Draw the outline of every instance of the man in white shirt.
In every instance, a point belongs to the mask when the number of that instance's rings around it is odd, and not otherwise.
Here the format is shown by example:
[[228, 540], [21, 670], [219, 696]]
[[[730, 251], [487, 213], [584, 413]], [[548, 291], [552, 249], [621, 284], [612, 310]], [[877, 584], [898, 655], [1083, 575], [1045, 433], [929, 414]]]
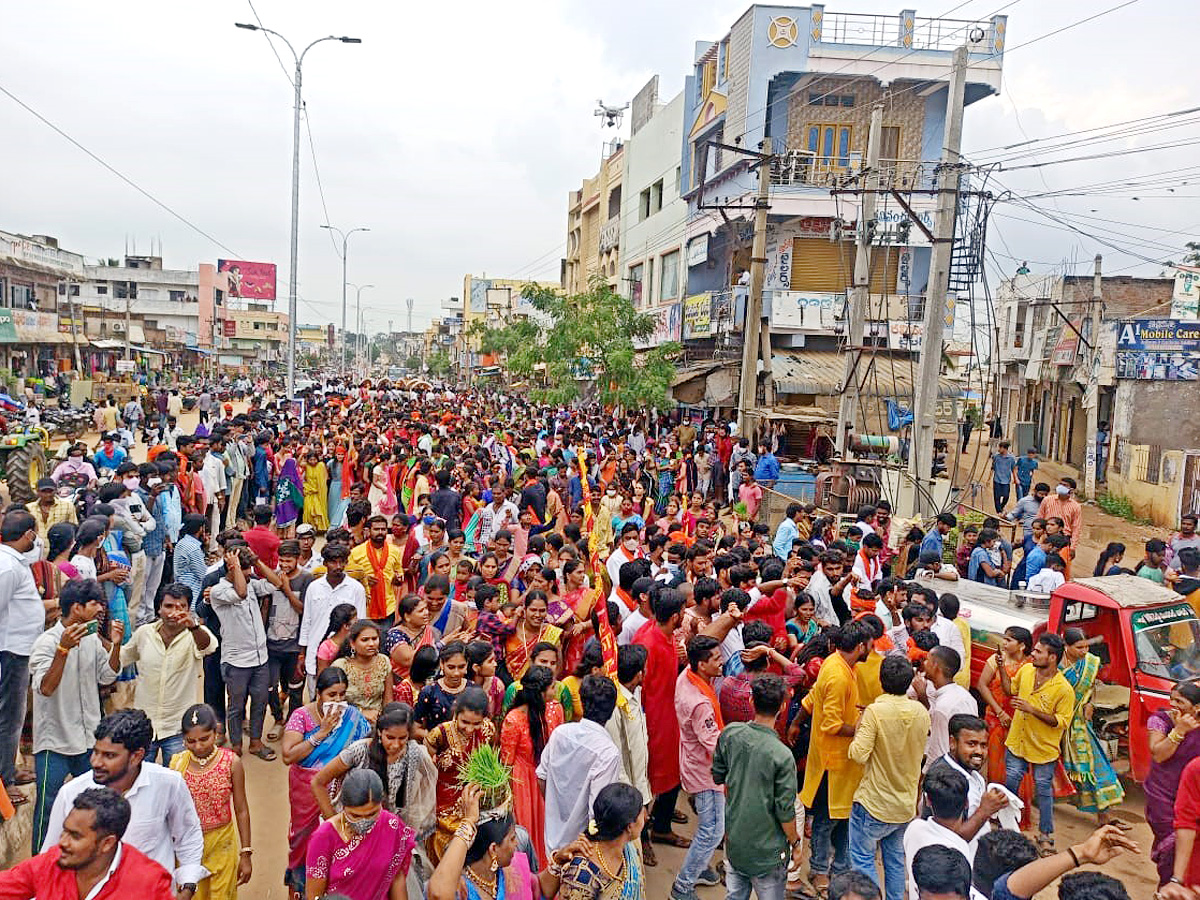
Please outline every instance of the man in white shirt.
[[323, 553], [326, 575], [313, 581], [308, 587], [305, 599], [305, 609], [299, 633], [299, 643], [304, 654], [308, 696], [314, 696], [317, 656], [317, 649], [326, 636], [325, 632], [329, 624], [330, 614], [335, 606], [346, 603], [354, 606], [360, 618], [366, 615], [366, 601], [365, 590], [358, 581], [345, 576], [345, 569], [350, 550], [343, 544], [326, 544]]
[[30, 569], [30, 560], [37, 536], [37, 524], [33, 515], [24, 509], [8, 513], [0, 524], [0, 776], [16, 803], [24, 803], [28, 798], [14, 791], [14, 785], [29, 783], [32, 777], [28, 772], [19, 776], [16, 767], [19, 740], [25, 717], [29, 682], [29, 660], [35, 640], [42, 633], [45, 617], [43, 603]]
[[850, 582], [851, 575], [843, 575], [844, 563], [840, 553], [836, 551], [825, 551], [819, 558], [818, 565], [809, 582], [807, 592], [813, 597], [815, 606], [814, 617], [820, 626], [837, 626], [840, 621], [832, 600], [833, 593], [844, 589]]
[[183, 750], [182, 715], [195, 701], [196, 683], [202, 676], [202, 658], [217, 651], [218, 643], [213, 634], [193, 617], [190, 611], [190, 590], [180, 583], [164, 587], [158, 620], [139, 627], [120, 651], [121, 666], [137, 663], [139, 676], [135, 686], [134, 707], [147, 711], [157, 736], [147, 756], [148, 761], [155, 762], [161, 750], [164, 765], [169, 767], [172, 757]]
[[209, 535], [215, 537], [220, 531], [221, 513], [228, 488], [225, 459], [223, 454], [224, 446], [224, 438], [215, 435], [211, 440], [209, 452], [206, 456], [200, 472], [200, 476], [209, 505], [207, 512], [209, 519]]
[[[949, 721], [949, 750], [942, 756], [932, 759], [926, 769], [926, 778], [943, 770], [957, 772], [967, 779], [968, 792], [965, 816], [952, 830], [974, 847], [976, 838], [992, 829], [990, 820], [1009, 803], [1005, 791], [995, 787], [988, 791], [983, 769], [987, 761], [987, 726], [984, 720], [973, 714], [955, 714]], [[930, 813], [927, 807], [924, 814]]]
[[617, 585], [620, 580], [620, 570], [623, 565], [636, 559], [642, 559], [646, 556], [641, 550], [638, 525], [629, 521], [621, 529], [618, 545], [609, 557], [606, 563], [606, 567], [612, 584]]
[[94, 787], [109, 787], [125, 797], [131, 807], [131, 817], [123, 840], [174, 874], [177, 900], [191, 900], [198, 883], [211, 873], [202, 864], [204, 839], [194, 801], [182, 776], [170, 769], [144, 761], [153, 741], [153, 726], [145, 712], [138, 709], [124, 709], [105, 717], [95, 729], [95, 743], [91, 755], [91, 772], [72, 779], [60, 790], [54, 804], [40, 851], [45, 852], [57, 844], [62, 833], [64, 820], [79, 793]]
[[923, 785], [925, 800], [932, 811], [932, 817], [927, 819], [917, 819], [909, 823], [905, 831], [903, 841], [909, 900], [920, 900], [919, 894], [912, 870], [914, 855], [924, 847], [941, 845], [961, 852], [969, 864], [974, 858], [974, 848], [954, 830], [961, 822], [967, 807], [968, 785], [966, 776], [946, 768], [926, 775]]
[[943, 756], [949, 750], [949, 721], [952, 716], [960, 714], [977, 716], [979, 708], [977, 702], [970, 692], [955, 682], [954, 678], [961, 664], [959, 654], [948, 646], [938, 646], [930, 650], [922, 665], [923, 677], [913, 682], [917, 699], [929, 707], [931, 721], [925, 756], [927, 764]]
[[545, 845], [548, 852], [564, 847], [582, 833], [591, 817], [593, 804], [601, 789], [620, 780], [622, 765], [620, 753], [605, 727], [613, 715], [617, 700], [617, 689], [611, 680], [596, 675], [583, 678], [580, 691], [583, 708], [583, 720], [562, 725], [553, 731], [542, 753], [537, 770], [538, 781], [545, 799]]
[[641, 626], [652, 620], [653, 616], [650, 606], [650, 594], [655, 585], [654, 579], [647, 577], [639, 577], [634, 582], [630, 590], [630, 594], [637, 605], [635, 609], [627, 614], [623, 620], [617, 641], [620, 646], [630, 645], [634, 637]]
[[[654, 795], [650, 788], [648, 777], [649, 748], [645, 714], [636, 692], [642, 683], [648, 654], [643, 645], [630, 644], [619, 648], [617, 672], [619, 698], [617, 710], [613, 713], [605, 727], [620, 752], [622, 764], [620, 780], [638, 789], [646, 805], [653, 803]], [[650, 845], [646, 839], [643, 843], [643, 854]]]

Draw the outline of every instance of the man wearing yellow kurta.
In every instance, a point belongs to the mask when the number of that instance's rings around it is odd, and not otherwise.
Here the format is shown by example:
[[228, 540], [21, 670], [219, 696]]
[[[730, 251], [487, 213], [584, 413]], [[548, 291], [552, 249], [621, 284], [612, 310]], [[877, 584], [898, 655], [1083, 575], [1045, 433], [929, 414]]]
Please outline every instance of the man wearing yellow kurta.
[[1005, 774], [1006, 788], [1015, 793], [1026, 772], [1032, 768], [1039, 811], [1039, 850], [1053, 850], [1053, 784], [1055, 768], [1061, 752], [1061, 736], [1074, 715], [1075, 691], [1058, 669], [1064, 650], [1063, 638], [1054, 634], [1043, 634], [1031, 653], [1030, 661], [1021, 667], [1010, 680], [1002, 676], [1005, 690], [1012, 696], [1015, 710], [1006, 743]]
[[863, 769], [849, 758], [849, 748], [860, 712], [855, 664], [865, 659], [871, 648], [871, 634], [861, 626], [849, 625], [835, 637], [836, 652], [823, 662], [813, 688], [803, 701], [803, 706], [812, 718], [810, 744], [800, 798], [813, 817], [810, 868], [812, 886], [818, 889], [827, 887], [830, 874], [848, 870], [850, 866], [848, 851], [848, 825], [854, 796]]
[[377, 622], [383, 628], [391, 628], [397, 603], [396, 588], [403, 580], [402, 550], [388, 541], [388, 520], [383, 515], [375, 515], [367, 520], [369, 539], [352, 548], [345, 570], [345, 574], [361, 583], [367, 595], [367, 617]]

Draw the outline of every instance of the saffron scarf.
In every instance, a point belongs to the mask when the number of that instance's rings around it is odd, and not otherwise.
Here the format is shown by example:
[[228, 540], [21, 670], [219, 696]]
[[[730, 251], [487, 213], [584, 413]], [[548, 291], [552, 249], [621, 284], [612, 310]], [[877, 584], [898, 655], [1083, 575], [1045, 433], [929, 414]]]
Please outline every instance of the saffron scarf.
[[386, 541], [382, 547], [377, 549], [371, 541], [366, 541], [366, 555], [374, 576], [374, 582], [370, 590], [370, 596], [368, 606], [368, 617], [374, 619], [384, 618], [388, 612], [388, 593], [391, 587], [384, 574], [391, 554], [391, 548]]
[[724, 729], [724, 724], [719, 701], [717, 696], [711, 685], [702, 678], [693, 670], [689, 667], [686, 671], [688, 680], [709, 700], [712, 706], [716, 723], [719, 730]]

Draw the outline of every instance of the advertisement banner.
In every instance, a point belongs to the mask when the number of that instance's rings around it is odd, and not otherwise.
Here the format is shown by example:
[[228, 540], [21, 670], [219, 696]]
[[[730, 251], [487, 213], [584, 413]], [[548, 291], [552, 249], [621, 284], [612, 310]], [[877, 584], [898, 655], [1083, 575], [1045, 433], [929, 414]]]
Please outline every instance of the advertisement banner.
[[223, 320], [223, 335], [227, 337], [232, 337], [236, 335], [237, 331], [237, 322], [232, 319]]
[[764, 290], [788, 290], [791, 286], [793, 251], [793, 239], [791, 235], [782, 236], [776, 232], [768, 235], [767, 246], [767, 259], [764, 283]]
[[645, 338], [633, 340], [635, 349], [642, 350], [681, 340], [682, 316], [681, 304], [675, 303], [646, 310], [647, 315], [654, 317], [655, 325], [653, 333]]
[[1074, 364], [1076, 355], [1079, 345], [1079, 334], [1082, 327], [1082, 318], [1071, 320], [1071, 325], [1063, 328], [1051, 354], [1051, 364], [1058, 366], [1069, 366]]
[[227, 296], [233, 298], [274, 301], [276, 297], [276, 265], [271, 263], [218, 259], [217, 270], [227, 276]]
[[1171, 319], [1194, 321], [1200, 319], [1200, 268], [1176, 266], [1174, 280], [1174, 287], [1171, 308]]
[[683, 340], [707, 338], [712, 335], [711, 322], [711, 296], [708, 292], [686, 298], [683, 302], [682, 335]]
[[844, 293], [828, 293], [805, 291], [777, 291], [771, 293], [770, 320], [771, 328], [834, 328], [836, 317], [840, 315], [846, 302]]
[[1182, 322], [1170, 319], [1124, 320], [1117, 325], [1116, 357], [1116, 374], [1118, 378], [1147, 380], [1190, 381], [1200, 380], [1200, 322]]
[[697, 266], [707, 262], [709, 253], [709, 235], [706, 233], [691, 239], [687, 246], [687, 263], [688, 267]]

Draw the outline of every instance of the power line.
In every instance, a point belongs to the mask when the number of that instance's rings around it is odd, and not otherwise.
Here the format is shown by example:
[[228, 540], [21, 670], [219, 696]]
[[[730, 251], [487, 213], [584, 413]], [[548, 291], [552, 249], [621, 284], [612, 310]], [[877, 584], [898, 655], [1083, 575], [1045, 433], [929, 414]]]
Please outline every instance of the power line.
[[252, 13], [258, 26], [258, 30], [262, 34], [269, 46], [286, 78], [291, 86], [295, 89], [295, 83], [292, 76], [289, 72], [272, 40], [272, 35], [267, 32], [260, 17], [255, 8], [252, 0], [247, 0]]
[[[310, 125], [307, 103], [305, 102], [303, 108], [305, 125], [314, 173], [317, 184], [319, 196], [326, 226], [330, 226], [330, 222], [323, 185], [320, 175], [316, 152]], [[329, 236], [336, 256], [341, 259], [341, 251], [338, 246], [332, 229], [327, 227], [326, 232]]]
[[176, 219], [234, 258], [242, 258], [239, 254], [161, 200], [114, 167], [2, 85], [0, 85], [0, 92], [6, 96], [123, 182]]

